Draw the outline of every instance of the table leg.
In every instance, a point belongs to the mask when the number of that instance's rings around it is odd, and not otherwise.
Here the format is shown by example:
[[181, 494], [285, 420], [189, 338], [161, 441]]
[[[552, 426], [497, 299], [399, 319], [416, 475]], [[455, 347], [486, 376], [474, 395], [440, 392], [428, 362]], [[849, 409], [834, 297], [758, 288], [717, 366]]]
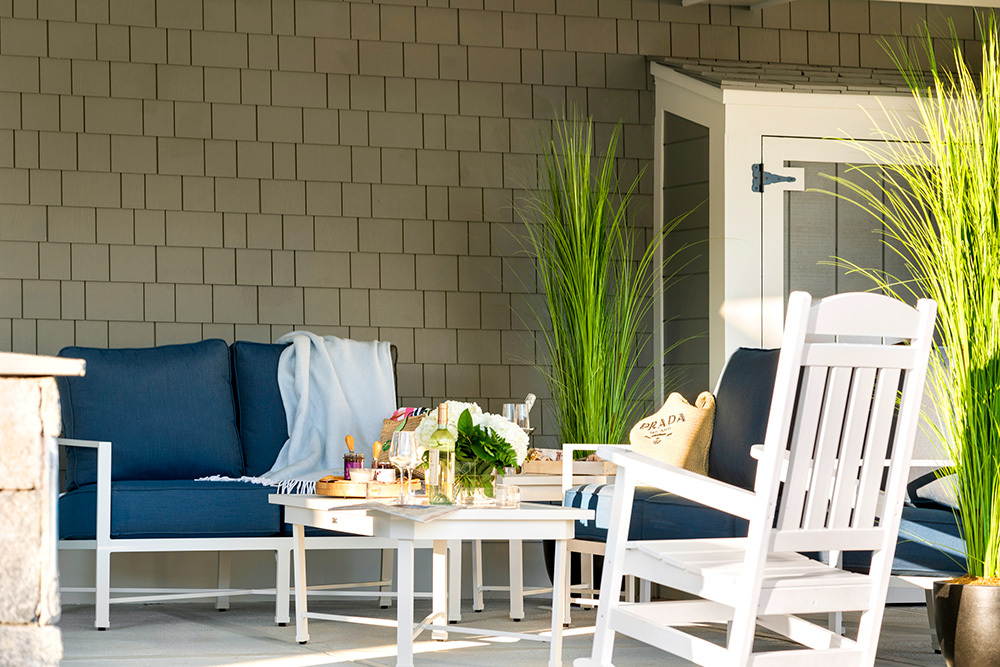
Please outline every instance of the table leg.
[[[384, 592], [392, 590], [391, 584], [393, 568], [394, 552], [392, 549], [381, 549], [381, 580], [390, 582], [389, 584], [381, 586], [380, 590]], [[386, 596], [379, 599], [380, 608], [386, 609], [391, 605], [391, 597]]]
[[521, 540], [509, 540], [509, 585], [510, 607], [510, 618], [515, 621], [521, 621], [524, 617], [523, 570], [523, 544]]
[[473, 593], [473, 612], [480, 612], [484, 610], [483, 595], [483, 571], [482, 540], [474, 540], [472, 544], [472, 555], [473, 559], [472, 563]]
[[[447, 615], [450, 597], [454, 596], [460, 599], [460, 589], [453, 591], [448, 591], [448, 541], [440, 540], [434, 540], [433, 544], [432, 565], [432, 613], [434, 617], [432, 626], [447, 626], [448, 619]], [[434, 630], [431, 637], [436, 640], [447, 640], [448, 636], [447, 632], [440, 630]]]
[[397, 588], [398, 592], [397, 609], [397, 667], [413, 667], [413, 624], [414, 582], [414, 546], [412, 540], [399, 540], [397, 548]]
[[448, 550], [448, 579], [447, 588], [448, 594], [447, 608], [447, 620], [451, 623], [457, 623], [461, 621], [461, 585], [463, 545], [462, 540], [449, 540], [447, 544]]
[[562, 635], [566, 603], [568, 596], [568, 583], [567, 542], [563, 540], [556, 540], [555, 547], [553, 582], [552, 615], [551, 636], [549, 667], [562, 667]]
[[296, 635], [296, 639], [301, 645], [309, 640], [307, 613], [307, 597], [304, 526], [300, 524], [293, 524], [295, 592]]

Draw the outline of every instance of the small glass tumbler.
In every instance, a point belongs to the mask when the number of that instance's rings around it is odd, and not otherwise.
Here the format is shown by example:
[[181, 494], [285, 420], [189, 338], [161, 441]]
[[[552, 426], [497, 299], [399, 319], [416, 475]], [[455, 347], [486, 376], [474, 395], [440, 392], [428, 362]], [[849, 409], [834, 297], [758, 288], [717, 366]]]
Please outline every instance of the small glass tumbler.
[[510, 508], [519, 506], [520, 498], [520, 487], [513, 485], [497, 485], [494, 491], [496, 506]]

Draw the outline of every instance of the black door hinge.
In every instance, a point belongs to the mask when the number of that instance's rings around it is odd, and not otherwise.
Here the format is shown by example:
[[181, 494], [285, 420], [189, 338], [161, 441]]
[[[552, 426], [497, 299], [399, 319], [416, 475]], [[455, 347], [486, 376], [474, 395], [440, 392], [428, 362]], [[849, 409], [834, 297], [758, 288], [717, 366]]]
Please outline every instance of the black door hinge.
[[795, 182], [796, 178], [792, 176], [782, 176], [764, 171], [763, 163], [752, 164], [752, 191], [756, 193], [762, 193], [765, 186], [775, 183], [786, 182]]

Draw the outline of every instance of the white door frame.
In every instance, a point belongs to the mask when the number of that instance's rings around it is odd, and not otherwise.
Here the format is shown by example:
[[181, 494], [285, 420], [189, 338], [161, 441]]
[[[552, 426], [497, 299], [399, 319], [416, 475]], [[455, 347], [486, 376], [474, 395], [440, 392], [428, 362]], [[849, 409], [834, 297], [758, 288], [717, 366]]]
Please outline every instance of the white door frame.
[[[765, 260], [765, 236], [770, 237], [770, 227], [765, 228], [764, 196], [751, 190], [751, 165], [764, 162], [766, 170], [774, 173], [782, 164], [768, 164], [763, 157], [764, 137], [784, 137], [796, 139], [846, 138], [873, 139], [875, 126], [889, 127], [889, 116], [906, 129], [905, 120], [914, 117], [912, 100], [905, 96], [878, 97], [869, 95], [833, 94], [720, 88], [685, 75], [663, 64], [651, 63], [651, 72], [656, 82], [654, 136], [654, 232], [663, 229], [663, 167], [664, 113], [670, 113], [709, 128], [709, 386], [714, 386], [728, 356], [739, 346], [763, 347], [774, 318], [765, 304], [774, 293], [771, 260]], [[664, 304], [660, 294], [654, 307], [656, 356], [662, 366]]]

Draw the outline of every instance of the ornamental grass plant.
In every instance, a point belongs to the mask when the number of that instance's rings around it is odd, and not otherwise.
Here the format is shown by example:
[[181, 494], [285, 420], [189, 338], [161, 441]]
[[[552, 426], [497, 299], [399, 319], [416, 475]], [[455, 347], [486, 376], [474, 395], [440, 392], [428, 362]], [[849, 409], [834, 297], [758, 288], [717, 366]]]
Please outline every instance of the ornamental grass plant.
[[[541, 159], [541, 189], [527, 196], [517, 208], [527, 227], [525, 249], [534, 260], [545, 306], [534, 314], [549, 352], [550, 366], [541, 368], [554, 401], [563, 443], [621, 443], [651, 396], [654, 366], [637, 367], [640, 356], [650, 343], [649, 318], [655, 293], [664, 288], [658, 254], [667, 235], [685, 216], [673, 220], [647, 243], [645, 229], [635, 227], [629, 213], [642, 173], [626, 184], [620, 183], [615, 158], [622, 128], [615, 126], [607, 145], [595, 151], [592, 121], [564, 117], [554, 123], [552, 138], [544, 143]], [[667, 257], [664, 266], [677, 255], [678, 250]]]
[[954, 466], [938, 474], [953, 474], [954, 501], [966, 550], [968, 575], [986, 580], [1000, 576], [1000, 48], [994, 19], [980, 28], [983, 35], [981, 75], [972, 72], [956, 39], [953, 49], [955, 68], [947, 70], [935, 59], [929, 32], [924, 44], [929, 70], [926, 74], [904, 49], [892, 51], [894, 62], [906, 78], [914, 104], [916, 124], [895, 118], [877, 133], [878, 142], [852, 142], [877, 165], [860, 169], [870, 180], [866, 183], [835, 179], [853, 192], [853, 200], [885, 223], [885, 244], [902, 258], [910, 275], [905, 279], [842, 262], [870, 278], [885, 292], [907, 300], [924, 295], [938, 301], [937, 337], [941, 354], [932, 356], [928, 379], [941, 425], [928, 428]]

